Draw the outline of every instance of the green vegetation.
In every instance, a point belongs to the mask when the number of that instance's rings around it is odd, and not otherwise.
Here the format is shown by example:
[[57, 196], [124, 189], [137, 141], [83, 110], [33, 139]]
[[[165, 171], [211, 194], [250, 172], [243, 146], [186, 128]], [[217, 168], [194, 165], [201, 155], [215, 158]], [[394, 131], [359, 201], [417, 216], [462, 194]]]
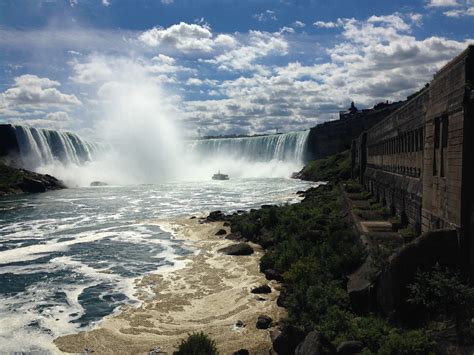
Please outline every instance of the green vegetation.
[[432, 270], [426, 271], [417, 271], [414, 282], [409, 286], [410, 296], [408, 302], [422, 309], [424, 316], [423, 318], [428, 322], [435, 322], [442, 325], [442, 328], [448, 328], [453, 323], [457, 329], [458, 333], [462, 334], [465, 339], [470, 339], [474, 343], [474, 331], [472, 321], [474, 317], [474, 288], [463, 278], [459, 272], [443, 268], [438, 263]]
[[178, 350], [173, 353], [175, 355], [217, 355], [218, 351], [216, 346], [215, 341], [210, 338], [202, 332], [189, 335], [187, 339], [182, 341], [179, 346]]
[[[316, 329], [335, 346], [346, 340], [357, 340], [363, 342], [364, 346], [363, 354], [436, 354], [436, 346], [433, 340], [432, 331], [429, 327], [415, 329], [392, 323], [380, 316], [374, 314], [362, 315], [353, 313], [346, 287], [347, 276], [361, 264], [366, 256], [366, 252], [353, 228], [352, 222], [347, 219], [347, 207], [344, 202], [342, 190], [363, 204], [362, 200], [369, 201], [367, 209], [359, 212], [367, 212], [386, 218], [390, 217], [390, 212], [375, 200], [369, 200], [369, 196], [357, 182], [348, 180], [350, 173], [348, 151], [328, 158], [310, 163], [301, 173], [313, 180], [330, 180], [330, 184], [306, 191], [304, 200], [299, 204], [266, 208], [239, 215], [234, 215], [231, 220], [232, 231], [263, 246], [267, 249], [259, 264], [262, 271], [271, 269], [282, 275], [284, 287], [280, 295], [279, 302], [288, 309], [288, 317], [281, 322], [283, 329], [298, 329], [305, 333]], [[413, 302], [420, 302], [425, 296], [424, 289], [418, 280], [417, 297], [413, 297]], [[380, 250], [381, 257], [386, 258], [389, 254], [384, 250]]]
[[351, 177], [351, 172], [350, 149], [341, 153], [336, 154], [324, 159], [316, 160], [309, 162], [296, 176], [304, 180], [317, 181], [330, 181], [335, 183], [352, 178]]

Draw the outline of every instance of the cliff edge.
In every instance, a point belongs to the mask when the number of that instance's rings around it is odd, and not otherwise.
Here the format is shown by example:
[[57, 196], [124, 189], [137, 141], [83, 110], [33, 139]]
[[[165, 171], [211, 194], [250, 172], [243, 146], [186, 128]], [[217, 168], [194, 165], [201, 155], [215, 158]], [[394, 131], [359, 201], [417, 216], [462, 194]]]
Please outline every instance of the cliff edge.
[[15, 195], [13, 194], [31, 193], [44, 192], [50, 190], [55, 190], [65, 188], [65, 185], [57, 179], [49, 175], [45, 175], [33, 172], [27, 170], [14, 168], [4, 164], [5, 163], [0, 162], [0, 196]]

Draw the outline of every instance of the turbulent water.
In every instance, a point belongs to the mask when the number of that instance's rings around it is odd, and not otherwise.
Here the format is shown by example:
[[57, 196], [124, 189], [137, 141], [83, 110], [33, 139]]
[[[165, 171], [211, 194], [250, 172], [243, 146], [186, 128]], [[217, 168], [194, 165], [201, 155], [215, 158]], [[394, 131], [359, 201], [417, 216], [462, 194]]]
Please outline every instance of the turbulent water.
[[229, 212], [241, 209], [253, 208], [263, 204], [281, 203], [295, 201], [295, 192], [308, 187], [308, 183], [289, 179], [235, 179], [228, 181], [179, 182], [148, 185], [69, 189], [33, 195], [0, 199], [0, 352], [54, 350], [52, 339], [57, 336], [89, 328], [122, 304], [135, 302], [133, 295], [133, 280], [147, 273], [153, 273], [176, 265], [176, 257], [194, 252], [183, 246], [179, 240], [171, 239], [169, 234], [160, 229], [160, 220], [190, 216], [217, 209]]

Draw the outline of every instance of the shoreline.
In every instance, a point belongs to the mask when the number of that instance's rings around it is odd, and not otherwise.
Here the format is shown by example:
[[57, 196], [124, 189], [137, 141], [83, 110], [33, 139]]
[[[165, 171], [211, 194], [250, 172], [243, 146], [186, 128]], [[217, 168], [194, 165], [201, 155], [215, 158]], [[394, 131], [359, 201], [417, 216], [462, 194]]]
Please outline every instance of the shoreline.
[[[59, 350], [66, 352], [83, 352], [87, 349], [99, 353], [130, 354], [148, 354], [151, 350], [159, 347], [162, 352], [172, 353], [189, 333], [202, 331], [214, 339], [220, 352], [224, 354], [232, 353], [244, 348], [255, 354], [267, 354], [272, 345], [270, 337], [270, 329], [257, 329], [255, 325], [259, 315], [264, 314], [274, 319], [273, 326], [286, 315], [286, 309], [277, 306], [276, 301], [279, 294], [280, 285], [275, 281], [267, 281], [259, 269], [259, 261], [264, 252], [260, 246], [250, 242], [255, 252], [248, 256], [229, 256], [216, 251], [235, 242], [214, 234], [220, 229], [225, 229], [229, 234], [229, 227], [224, 227], [222, 222], [212, 222], [200, 223], [201, 219], [195, 219], [157, 222], [162, 229], [172, 234], [172, 238], [181, 240], [197, 252], [177, 259], [179, 265], [167, 270], [160, 270], [135, 280], [136, 296], [142, 303], [138, 306], [124, 306], [117, 312], [107, 317], [94, 328], [88, 331], [58, 337], [53, 341]], [[252, 294], [250, 289], [267, 283], [272, 289], [272, 293], [263, 295]], [[247, 326], [241, 327], [236, 326], [237, 321], [241, 321]]]

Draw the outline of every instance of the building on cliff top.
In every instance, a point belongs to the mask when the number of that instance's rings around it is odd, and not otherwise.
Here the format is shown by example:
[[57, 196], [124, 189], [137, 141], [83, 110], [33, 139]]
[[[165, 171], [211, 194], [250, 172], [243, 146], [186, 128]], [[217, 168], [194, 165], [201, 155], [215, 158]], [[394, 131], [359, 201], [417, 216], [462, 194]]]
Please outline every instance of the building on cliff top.
[[353, 172], [367, 189], [383, 204], [422, 233], [438, 229], [453, 229], [457, 231], [459, 248], [463, 256], [464, 265], [474, 277], [474, 47], [472, 44], [461, 54], [441, 69], [434, 77], [431, 83], [395, 111], [363, 133], [352, 143]]

